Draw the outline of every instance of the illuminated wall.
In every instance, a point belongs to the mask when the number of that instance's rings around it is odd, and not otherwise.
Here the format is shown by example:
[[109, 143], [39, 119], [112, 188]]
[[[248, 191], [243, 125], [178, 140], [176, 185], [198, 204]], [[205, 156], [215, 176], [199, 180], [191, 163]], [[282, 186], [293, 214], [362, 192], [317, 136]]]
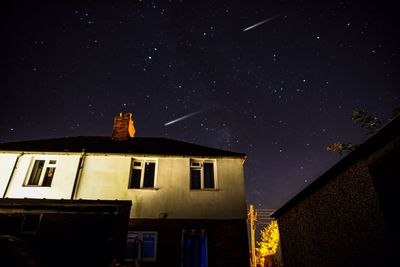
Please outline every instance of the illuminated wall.
[[[5, 197], [12, 198], [29, 198], [66, 199], [70, 199], [72, 191], [75, 176], [79, 160], [79, 154], [75, 155], [55, 154], [51, 155], [47, 154], [23, 154], [19, 159], [16, 165], [16, 167], [9, 184]], [[27, 184], [30, 177], [35, 160], [43, 160], [47, 161], [52, 160], [56, 160], [54, 175], [52, 179], [51, 186], [33, 186]], [[8, 169], [4, 171], [10, 173], [16, 160], [14, 160], [13, 166], [7, 165]], [[11, 154], [7, 157], [16, 157], [16, 155]], [[3, 158], [0, 164], [3, 168]]]
[[[207, 190], [190, 190], [190, 157], [136, 157], [132, 155], [117, 155], [89, 154], [84, 158], [82, 172], [78, 180], [74, 199], [131, 200], [133, 203], [131, 213], [131, 218], [155, 218], [166, 217], [172, 219], [194, 219], [198, 218], [219, 219], [245, 219], [246, 214], [244, 180], [242, 158], [228, 158], [208, 159], [214, 161], [215, 182], [216, 188]], [[36, 154], [31, 153], [20, 156], [14, 173], [7, 189], [6, 197], [13, 198], [26, 198], [70, 199], [73, 190], [79, 163], [80, 153]], [[131, 170], [131, 158], [156, 161], [155, 189], [128, 189]], [[37, 159], [49, 161], [56, 160], [56, 167], [51, 186], [31, 186], [27, 185], [34, 163]], [[0, 192], [4, 192], [18, 154], [0, 154], [1, 177], [0, 184]]]
[[117, 156], [88, 156], [85, 160], [84, 168], [76, 197], [84, 199], [128, 199], [134, 201], [130, 217], [137, 218], [158, 218], [166, 213], [167, 218], [244, 218], [246, 213], [243, 170], [242, 159], [217, 159], [215, 166], [217, 188], [213, 190], [190, 190], [189, 180], [190, 172], [190, 158], [178, 158], [166, 157], [156, 158], [152, 157], [148, 158], [157, 162], [156, 166], [155, 189], [128, 189], [130, 171], [131, 157]]
[[18, 154], [0, 154], [0, 197], [3, 197], [10, 177], [16, 161]]

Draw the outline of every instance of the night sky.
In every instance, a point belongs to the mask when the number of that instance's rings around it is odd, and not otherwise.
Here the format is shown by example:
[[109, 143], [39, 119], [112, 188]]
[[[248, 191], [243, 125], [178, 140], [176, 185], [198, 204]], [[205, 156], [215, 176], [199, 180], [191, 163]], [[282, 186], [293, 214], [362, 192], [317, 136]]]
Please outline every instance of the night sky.
[[[246, 153], [245, 174], [248, 203], [253, 203], [258, 208], [278, 208], [344, 156], [327, 152], [325, 146], [336, 141], [359, 143], [367, 138], [366, 132], [351, 121], [351, 113], [354, 108], [365, 109], [377, 117], [389, 119], [394, 108], [400, 106], [399, 30], [400, 17], [393, 1], [159, 1], [6, 1], [1, 8], [0, 142], [86, 135], [111, 136], [113, 117], [120, 112], [132, 112], [138, 137], [165, 137], [233, 151]], [[165, 124], [186, 115], [190, 116], [165, 126]], [[265, 22], [248, 30], [243, 30], [265, 20]]]

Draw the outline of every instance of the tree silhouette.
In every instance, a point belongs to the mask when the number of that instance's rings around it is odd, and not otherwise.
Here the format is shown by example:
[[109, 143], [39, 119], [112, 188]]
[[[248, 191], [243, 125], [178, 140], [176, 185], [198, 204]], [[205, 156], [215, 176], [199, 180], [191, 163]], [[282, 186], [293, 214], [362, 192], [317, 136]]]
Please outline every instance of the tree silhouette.
[[[400, 114], [400, 107], [398, 107], [393, 110], [393, 115], [388, 121], [384, 121], [370, 114], [365, 110], [361, 110], [357, 109], [352, 111], [352, 121], [361, 127], [368, 130], [367, 136], [371, 136], [377, 132], [386, 123], [391, 119]], [[359, 144], [345, 143], [339, 141], [334, 143], [327, 146], [326, 150], [330, 152], [338, 152], [341, 154], [344, 152], [350, 152], [354, 150]]]

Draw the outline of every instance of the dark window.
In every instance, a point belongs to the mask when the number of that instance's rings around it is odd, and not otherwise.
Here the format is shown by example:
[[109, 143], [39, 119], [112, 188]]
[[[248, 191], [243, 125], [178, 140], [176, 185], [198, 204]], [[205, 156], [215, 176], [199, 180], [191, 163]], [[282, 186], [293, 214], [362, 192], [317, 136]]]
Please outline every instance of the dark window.
[[31, 173], [30, 177], [26, 185], [45, 186], [51, 186], [51, 185], [54, 175], [56, 167], [56, 160], [35, 160]]
[[130, 178], [129, 188], [154, 188], [155, 180], [155, 174], [156, 164], [155, 162], [137, 161], [133, 161], [132, 165], [131, 180]]
[[192, 189], [201, 189], [201, 170], [199, 169], [191, 169], [190, 187]]
[[138, 232], [136, 232], [128, 231], [127, 241], [125, 255], [125, 261], [133, 261], [137, 259], [141, 260], [141, 253], [142, 241], [140, 240], [140, 236]]
[[125, 261], [130, 262], [134, 261], [137, 259], [142, 260], [145, 262], [152, 262], [156, 261], [157, 251], [157, 232], [140, 232], [128, 231], [127, 242], [126, 250]]
[[55, 169], [55, 167], [50, 167], [46, 168], [46, 171], [43, 179], [42, 186], [51, 186], [52, 180], [54, 175]]
[[141, 173], [141, 169], [133, 169], [132, 171], [132, 175], [130, 183], [130, 188], [140, 188]]
[[153, 162], [146, 162], [145, 165], [144, 179], [143, 186], [145, 188], [153, 188], [154, 186], [155, 167], [155, 163]]
[[188, 230], [183, 230], [183, 236], [182, 240], [183, 242], [182, 246], [183, 248], [182, 253], [183, 251], [182, 260], [182, 266], [187, 267], [194, 267], [207, 266], [207, 248], [206, 233], [203, 229], [202, 231], [194, 230], [186, 231]]
[[43, 160], [36, 160], [33, 167], [31, 175], [28, 182], [28, 185], [39, 185], [39, 182], [40, 178], [43, 168], [45, 161]]
[[204, 165], [204, 188], [214, 188], [214, 176], [213, 163], [209, 163], [205, 162]]
[[35, 233], [38, 231], [40, 224], [41, 218], [41, 214], [26, 214], [25, 213], [21, 231], [22, 232], [27, 233]]
[[214, 164], [214, 163], [210, 161], [203, 161], [199, 160], [199, 161], [195, 160], [197, 161], [191, 161], [190, 166], [190, 189], [215, 189]]

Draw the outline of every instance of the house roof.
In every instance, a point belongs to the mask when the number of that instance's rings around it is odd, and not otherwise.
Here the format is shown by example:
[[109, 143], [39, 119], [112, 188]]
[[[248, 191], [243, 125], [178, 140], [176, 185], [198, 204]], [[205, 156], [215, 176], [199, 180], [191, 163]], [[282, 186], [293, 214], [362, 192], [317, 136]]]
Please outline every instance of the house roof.
[[245, 154], [218, 149], [166, 138], [136, 137], [126, 140], [115, 140], [110, 137], [88, 136], [80, 136], [76, 137], [70, 137], [51, 139], [23, 141], [18, 142], [0, 143], [0, 151], [44, 152], [81, 152], [84, 150], [88, 153], [113, 153], [132, 154], [155, 155], [172, 155], [195, 156], [220, 156], [245, 157]]
[[272, 214], [272, 217], [278, 218], [302, 200], [316, 191], [335, 177], [358, 161], [367, 157], [394, 139], [400, 137], [400, 115], [398, 115], [387, 123], [377, 132], [360, 145], [353, 151], [346, 156], [329, 169], [307, 187], [305, 188]]

